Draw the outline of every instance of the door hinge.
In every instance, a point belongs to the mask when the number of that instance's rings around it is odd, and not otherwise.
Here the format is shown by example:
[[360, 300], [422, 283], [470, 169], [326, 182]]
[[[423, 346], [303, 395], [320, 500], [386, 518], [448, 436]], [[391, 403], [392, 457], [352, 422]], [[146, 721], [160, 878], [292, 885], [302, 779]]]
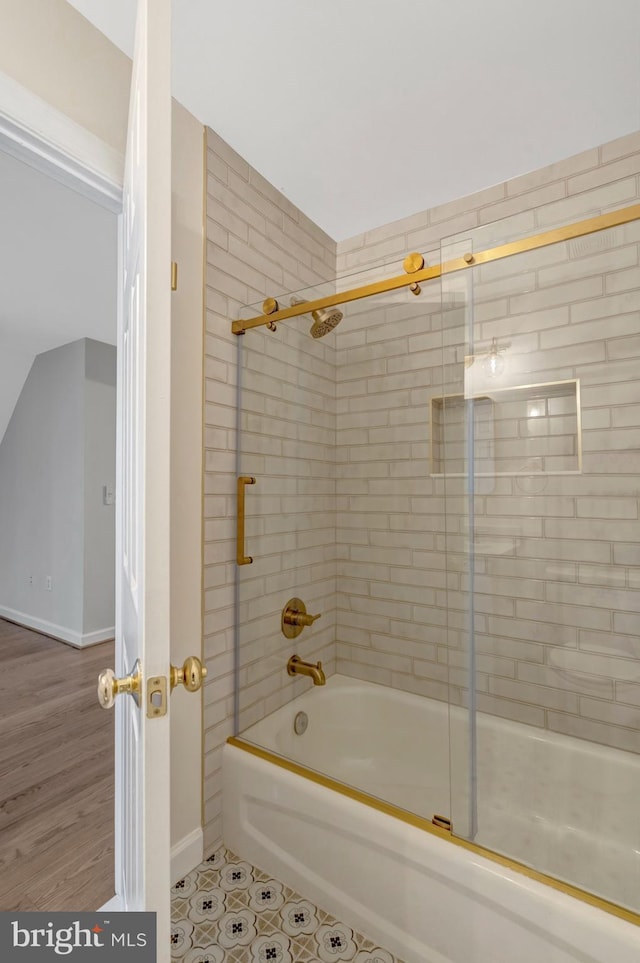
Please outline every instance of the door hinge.
[[154, 718], [166, 715], [167, 711], [167, 679], [163, 676], [158, 677], [152, 677], [148, 679], [146, 690], [146, 713], [148, 718]]
[[171, 290], [176, 291], [178, 287], [178, 265], [176, 261], [172, 261], [171, 266]]

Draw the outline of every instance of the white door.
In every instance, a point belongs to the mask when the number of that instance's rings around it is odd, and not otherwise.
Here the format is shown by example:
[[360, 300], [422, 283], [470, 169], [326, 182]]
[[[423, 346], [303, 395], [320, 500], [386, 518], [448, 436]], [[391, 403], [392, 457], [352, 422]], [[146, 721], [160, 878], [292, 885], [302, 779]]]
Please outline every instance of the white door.
[[129, 675], [138, 659], [141, 666], [139, 705], [127, 694], [116, 699], [116, 893], [126, 910], [152, 910], [158, 913], [158, 963], [169, 960], [170, 895], [169, 746], [169, 715], [163, 714], [156, 676], [168, 681], [170, 659], [169, 640], [169, 516], [171, 140], [170, 47], [170, 0], [139, 0], [131, 93], [123, 205], [121, 306], [118, 338], [119, 376], [119, 464], [116, 674]]

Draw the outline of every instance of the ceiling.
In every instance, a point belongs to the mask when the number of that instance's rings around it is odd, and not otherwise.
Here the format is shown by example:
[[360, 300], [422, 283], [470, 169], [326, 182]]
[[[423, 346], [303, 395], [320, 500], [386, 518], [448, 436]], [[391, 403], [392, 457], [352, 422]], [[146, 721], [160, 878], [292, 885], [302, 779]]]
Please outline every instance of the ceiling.
[[[640, 128], [640, 2], [634, 0], [419, 0], [412, 5], [386, 0], [173, 0], [173, 93], [201, 121], [209, 125], [321, 227], [338, 240], [516, 176]], [[72, 4], [126, 52], [131, 55], [135, 0], [71, 0]]]
[[113, 344], [116, 339], [117, 255], [117, 220], [116, 215], [12, 156], [0, 151], [0, 338], [0, 442], [3, 437], [10, 417], [36, 354], [85, 337]]

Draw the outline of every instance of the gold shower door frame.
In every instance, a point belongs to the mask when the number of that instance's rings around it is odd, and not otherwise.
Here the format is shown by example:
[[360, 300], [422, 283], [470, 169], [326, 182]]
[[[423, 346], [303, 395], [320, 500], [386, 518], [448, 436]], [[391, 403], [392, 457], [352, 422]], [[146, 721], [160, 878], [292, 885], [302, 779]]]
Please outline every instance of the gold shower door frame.
[[[640, 204], [633, 205], [476, 253], [471, 254], [413, 272], [348, 290], [270, 313], [232, 322], [232, 333], [240, 335], [251, 329], [309, 314], [313, 311], [362, 299], [435, 279], [448, 274], [608, 229], [640, 219]], [[451, 830], [439, 827], [427, 819], [375, 798], [359, 790], [292, 762], [274, 753], [243, 741], [241, 737], [229, 737], [228, 743], [285, 769], [422, 830], [448, 840], [454, 844], [638, 926], [640, 922], [639, 914], [494, 851], [455, 835]]]
[[254, 328], [272, 324], [325, 308], [339, 305], [436, 279], [443, 275], [475, 267], [479, 265], [614, 227], [640, 219], [640, 203], [574, 223], [473, 254], [466, 254], [462, 257], [416, 271], [309, 301], [248, 319], [233, 321], [231, 325], [232, 334], [240, 335]]

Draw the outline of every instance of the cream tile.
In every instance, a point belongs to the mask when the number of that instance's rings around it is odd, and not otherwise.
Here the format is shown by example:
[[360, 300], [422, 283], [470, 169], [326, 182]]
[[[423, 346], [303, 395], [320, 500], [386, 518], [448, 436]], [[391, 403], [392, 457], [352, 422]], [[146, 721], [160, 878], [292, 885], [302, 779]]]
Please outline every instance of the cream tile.
[[581, 629], [579, 633], [579, 645], [581, 649], [602, 655], [611, 656], [619, 656], [625, 658], [640, 658], [640, 638], [636, 635], [618, 635], [611, 632], [597, 632]]
[[620, 338], [619, 335], [626, 332], [619, 330], [617, 323], [612, 333], [616, 335], [616, 340], [609, 341], [607, 349], [608, 356], [611, 360], [633, 358], [640, 358], [640, 335], [628, 338]]
[[623, 518], [634, 519], [638, 518], [638, 503], [637, 499], [614, 497], [610, 498], [578, 498], [576, 501], [578, 517], [605, 518], [619, 519]]
[[538, 226], [542, 229], [546, 229], [598, 214], [609, 209], [633, 202], [638, 195], [638, 189], [635, 177], [629, 177], [598, 188], [580, 193], [542, 206], [536, 212]]
[[445, 682], [426, 677], [419, 678], [414, 675], [408, 675], [397, 673], [393, 673], [391, 683], [394, 688], [426, 697], [446, 702], [450, 700], [451, 692], [451, 687]]
[[[623, 315], [640, 310], [640, 291], [633, 290], [628, 292], [589, 300], [593, 295], [588, 293], [584, 299], [580, 299], [582, 303], [571, 305], [571, 320], [574, 324], [595, 319]], [[597, 288], [601, 279], [592, 279], [593, 283], [592, 288]], [[594, 294], [599, 294], [601, 290], [595, 290]]]
[[[547, 602], [543, 603], [525, 600], [516, 600], [516, 616], [521, 619], [552, 623], [561, 626], [591, 627], [601, 629], [608, 629], [611, 625], [611, 617], [608, 609], [583, 606], [562, 601], [558, 605]], [[569, 587], [566, 582], [556, 586], [552, 583], [547, 586], [547, 594], [562, 599], [564, 597], [561, 590]]]
[[[628, 542], [638, 541], [640, 533], [640, 527], [637, 522], [630, 521], [575, 519], [555, 519], [551, 518], [544, 521], [545, 534], [552, 539], [561, 539], [565, 537], [571, 540], [582, 538], [586, 539], [585, 550], [589, 551], [589, 542], [600, 541], [609, 543], [617, 541]], [[600, 558], [593, 557], [589, 560], [597, 561], [599, 560], [608, 561], [610, 550], [608, 545], [601, 547], [601, 552], [608, 558]], [[592, 556], [597, 554], [592, 551]]]
[[555, 667], [595, 675], [599, 675], [608, 679], [636, 682], [640, 682], [640, 666], [637, 661], [589, 654], [581, 651], [573, 651], [565, 649], [549, 649], [549, 664]]
[[583, 693], [605, 699], [612, 699], [614, 692], [614, 681], [601, 676], [574, 671], [568, 672], [564, 669], [551, 666], [535, 665], [520, 661], [517, 668], [518, 678], [524, 681], [540, 685], [556, 687], [560, 689], [578, 693]]
[[565, 197], [566, 193], [564, 181], [557, 181], [519, 195], [513, 196], [506, 200], [482, 208], [479, 213], [479, 223], [484, 224], [494, 221], [498, 221], [505, 217], [525, 211], [539, 208], [544, 205]]
[[[546, 622], [535, 618], [522, 618], [506, 619], [495, 616], [488, 619], [488, 632], [514, 640], [524, 640], [528, 642], [557, 644], [575, 647], [577, 640], [576, 628], [565, 621], [547, 620]], [[514, 656], [529, 661], [543, 661], [544, 654], [540, 646], [525, 645], [514, 649], [522, 654]], [[536, 613], [544, 607], [538, 606]]]
[[637, 637], [640, 626], [640, 619], [636, 611], [632, 613], [626, 612], [613, 612], [613, 626], [615, 632], [626, 633]]
[[578, 581], [585, 584], [610, 586], [615, 587], [624, 587], [626, 583], [626, 575], [623, 569], [612, 566], [584, 565], [582, 563], [579, 567], [579, 572]]
[[626, 270], [617, 270], [613, 273], [609, 273], [605, 279], [605, 291], [608, 295], [640, 288], [640, 268], [633, 267]]
[[567, 692], [557, 688], [540, 686], [507, 679], [492, 677], [489, 681], [489, 691], [492, 695], [542, 707], [551, 708], [574, 713], [578, 713], [579, 703], [578, 697], [575, 693]]
[[517, 195], [536, 188], [548, 182], [563, 179], [569, 176], [598, 166], [599, 160], [598, 148], [594, 148], [548, 166], [513, 179], [507, 182], [506, 186], [508, 195]]
[[585, 173], [570, 177], [567, 183], [568, 194], [573, 194], [610, 184], [618, 180], [640, 173], [640, 152], [636, 152], [621, 160], [605, 163]]
[[640, 405], [629, 405], [624, 407], [619, 408], [612, 410], [612, 423], [613, 427], [628, 426], [636, 427], [640, 425]]
[[600, 147], [600, 152], [601, 162], [605, 164], [624, 156], [640, 151], [640, 130], [634, 132], [609, 142]]
[[627, 683], [623, 682], [616, 682], [615, 686], [616, 698], [618, 702], [626, 703], [640, 707], [640, 684]]
[[638, 733], [632, 730], [608, 725], [572, 715], [554, 712], [549, 710], [547, 714], [547, 725], [552, 730], [594, 742], [626, 750], [637, 751]]
[[640, 566], [640, 542], [636, 544], [619, 545], [617, 544], [613, 546], [613, 552], [614, 562], [619, 565]]
[[545, 727], [545, 712], [542, 708], [486, 694], [479, 693], [477, 697], [477, 706], [480, 711], [527, 724], [540, 727]]

